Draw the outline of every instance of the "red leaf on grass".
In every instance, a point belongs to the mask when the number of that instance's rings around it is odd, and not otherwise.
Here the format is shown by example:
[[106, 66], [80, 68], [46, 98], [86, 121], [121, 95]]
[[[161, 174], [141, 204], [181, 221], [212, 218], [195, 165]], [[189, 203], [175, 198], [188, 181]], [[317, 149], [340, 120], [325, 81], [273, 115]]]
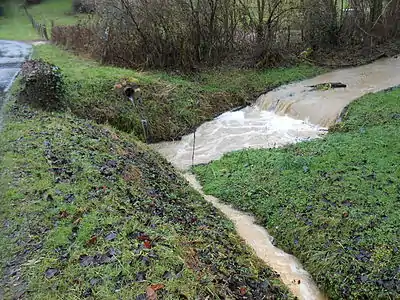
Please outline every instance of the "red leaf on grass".
[[146, 240], [150, 241], [150, 240], [149, 236], [145, 234], [142, 234], [138, 236], [137, 239], [141, 241], [146, 241]]
[[92, 245], [96, 243], [97, 241], [97, 236], [92, 236], [87, 242], [88, 245]]
[[241, 287], [240, 290], [240, 295], [243, 296], [247, 293], [247, 288], [245, 287]]
[[152, 247], [151, 242], [149, 240], [145, 240], [144, 243], [144, 247], [148, 249], [151, 249]]
[[154, 284], [149, 286], [155, 291], [159, 290], [164, 288], [166, 286], [163, 284]]
[[148, 288], [147, 286], [146, 292], [147, 300], [157, 300], [157, 294], [155, 290], [150, 286]]

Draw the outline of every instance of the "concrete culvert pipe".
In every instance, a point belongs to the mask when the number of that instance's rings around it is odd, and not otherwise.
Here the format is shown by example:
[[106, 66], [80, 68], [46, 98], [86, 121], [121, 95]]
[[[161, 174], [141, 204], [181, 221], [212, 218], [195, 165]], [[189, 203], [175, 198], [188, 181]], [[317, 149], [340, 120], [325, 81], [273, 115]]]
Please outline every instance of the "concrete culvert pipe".
[[135, 93], [135, 89], [129, 86], [127, 87], [125, 87], [124, 90], [124, 95], [129, 98], [130, 98], [134, 97]]
[[135, 85], [127, 85], [124, 89], [124, 93], [126, 97], [131, 98], [136, 96], [140, 93], [140, 89], [138, 85], [134, 84]]

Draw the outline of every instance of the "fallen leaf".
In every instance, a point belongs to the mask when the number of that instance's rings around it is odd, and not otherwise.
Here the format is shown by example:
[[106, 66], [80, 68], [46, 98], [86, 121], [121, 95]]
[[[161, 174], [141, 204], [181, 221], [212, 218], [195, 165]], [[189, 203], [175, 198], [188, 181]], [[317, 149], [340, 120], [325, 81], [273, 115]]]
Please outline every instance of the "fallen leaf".
[[146, 292], [147, 300], [157, 300], [157, 294], [155, 290], [151, 288], [151, 286], [149, 286], [148, 288], [147, 286]]
[[82, 218], [77, 218], [73, 223], [74, 225], [78, 225], [82, 220]]
[[243, 296], [247, 293], [247, 288], [245, 287], [240, 287], [240, 295]]
[[151, 249], [152, 247], [151, 242], [149, 240], [145, 240], [144, 243], [144, 247], [148, 249]]
[[97, 235], [96, 237], [95, 235], [91, 237], [87, 242], [88, 245], [92, 245], [96, 243], [97, 241]]
[[60, 211], [59, 213], [59, 217], [62, 218], [67, 218], [69, 214], [68, 213], [68, 212], [64, 210], [65, 211]]
[[163, 284], [154, 284], [149, 286], [155, 291], [159, 290], [164, 288], [166, 286]]
[[145, 241], [147, 240], [149, 241], [150, 239], [148, 235], [144, 234], [141, 234], [137, 236], [137, 239], [141, 241]]

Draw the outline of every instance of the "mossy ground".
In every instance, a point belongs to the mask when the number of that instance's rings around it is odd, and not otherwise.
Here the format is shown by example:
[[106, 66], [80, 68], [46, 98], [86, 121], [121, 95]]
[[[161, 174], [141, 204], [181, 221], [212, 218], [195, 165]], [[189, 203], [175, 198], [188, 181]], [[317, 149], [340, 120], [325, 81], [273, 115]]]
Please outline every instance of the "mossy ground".
[[207, 165], [195, 167], [195, 171], [204, 186], [204, 191], [255, 215], [260, 223], [268, 229], [279, 246], [298, 257], [330, 299], [400, 299], [400, 167], [399, 163], [400, 147], [400, 88], [390, 91], [367, 95], [350, 104], [341, 124], [334, 127], [326, 137], [309, 142], [304, 142], [280, 149], [252, 150], [235, 152]]
[[111, 128], [78, 119], [72, 115], [40, 112], [14, 104], [9, 104], [5, 126], [0, 136], [0, 225], [0, 265], [2, 269], [0, 294], [6, 299], [18, 298], [41, 299], [147, 299], [151, 285], [161, 299], [263, 299], [286, 299], [290, 298], [277, 275], [263, 265], [240, 240], [229, 222], [186, 183], [171, 166], [144, 145], [125, 134]]

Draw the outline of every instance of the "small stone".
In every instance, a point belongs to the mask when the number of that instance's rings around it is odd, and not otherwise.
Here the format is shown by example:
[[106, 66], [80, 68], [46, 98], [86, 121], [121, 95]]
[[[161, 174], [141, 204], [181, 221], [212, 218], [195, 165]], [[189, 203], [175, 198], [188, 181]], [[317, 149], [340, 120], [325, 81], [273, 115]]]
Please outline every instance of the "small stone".
[[95, 254], [94, 260], [96, 264], [100, 264], [100, 265], [109, 263], [115, 261], [115, 257], [102, 254], [97, 254], [96, 256]]
[[116, 256], [122, 253], [121, 252], [119, 249], [111, 248], [107, 251], [106, 255], [107, 254], [109, 256]]
[[113, 232], [112, 232], [108, 234], [105, 238], [106, 241], [110, 241], [114, 240], [117, 236], [117, 233]]
[[115, 160], [111, 160], [107, 162], [107, 164], [108, 166], [113, 168], [117, 167], [117, 162]]
[[93, 265], [94, 263], [94, 258], [92, 256], [82, 255], [79, 259], [80, 265], [84, 267]]
[[90, 284], [91, 286], [95, 286], [99, 284], [101, 284], [102, 280], [101, 278], [93, 278], [91, 279], [90, 280]]
[[143, 264], [147, 266], [151, 265], [150, 264], [150, 261], [148, 257], [144, 256], [143, 255], [140, 259]]
[[70, 257], [69, 253], [62, 253], [60, 256], [60, 261], [64, 262], [68, 261], [69, 257]]
[[137, 300], [147, 300], [147, 295], [145, 294], [141, 294], [137, 296], [136, 299]]
[[90, 297], [92, 294], [92, 290], [93, 289], [89, 288], [85, 290], [82, 295], [84, 298]]
[[165, 271], [163, 275], [163, 279], [172, 279], [173, 277], [172, 273], [168, 271]]
[[58, 269], [54, 268], [50, 268], [46, 270], [45, 275], [47, 279], [53, 278], [53, 277], [58, 275], [61, 272]]
[[66, 203], [71, 203], [75, 201], [75, 195], [73, 194], [69, 194], [65, 196], [64, 199]]
[[144, 272], [138, 272], [136, 275], [136, 281], [139, 282], [144, 282], [146, 279], [146, 273]]

